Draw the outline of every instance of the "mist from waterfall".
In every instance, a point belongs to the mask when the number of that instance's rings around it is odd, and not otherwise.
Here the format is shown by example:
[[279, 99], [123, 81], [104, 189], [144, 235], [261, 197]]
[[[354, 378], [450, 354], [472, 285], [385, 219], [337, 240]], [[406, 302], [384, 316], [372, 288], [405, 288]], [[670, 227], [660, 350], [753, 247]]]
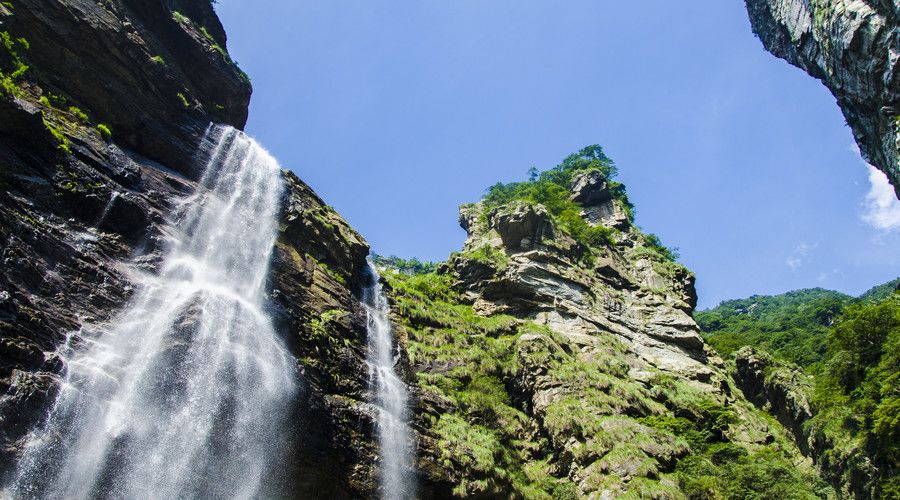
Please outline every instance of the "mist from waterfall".
[[381, 497], [388, 500], [411, 499], [416, 495], [413, 475], [413, 457], [414, 449], [413, 438], [408, 425], [408, 395], [406, 386], [395, 371], [395, 353], [393, 333], [389, 317], [389, 305], [377, 272], [369, 262], [371, 283], [363, 292], [363, 303], [367, 316], [368, 351], [367, 356], [370, 389], [377, 412], [376, 429], [379, 446], [379, 470]]
[[109, 322], [88, 325], [71, 334], [58, 353], [65, 366], [58, 395], [43, 424], [29, 435], [26, 450], [6, 491], [15, 498], [270, 498], [267, 478], [285, 440], [283, 418], [297, 390], [295, 364], [277, 336], [266, 308], [266, 285], [284, 182], [277, 162], [249, 137], [231, 127], [211, 127], [197, 155], [206, 165], [197, 192], [178, 201], [169, 229], [168, 241], [156, 272], [138, 274], [136, 291], [124, 310]]

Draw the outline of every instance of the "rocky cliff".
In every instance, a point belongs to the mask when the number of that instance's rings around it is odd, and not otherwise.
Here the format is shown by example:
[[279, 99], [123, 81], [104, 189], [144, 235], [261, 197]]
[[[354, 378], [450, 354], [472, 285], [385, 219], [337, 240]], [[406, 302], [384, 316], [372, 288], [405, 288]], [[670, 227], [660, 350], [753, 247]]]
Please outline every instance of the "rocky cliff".
[[[134, 290], [133, 273], [155, 271], [179, 199], [204, 188], [197, 181], [197, 151], [211, 122], [243, 127], [251, 91], [249, 81], [228, 55], [224, 31], [209, 2], [182, 0], [152, 1], [17, 1], [0, 3], [0, 191], [0, 260], [0, 442], [0, 468], [5, 476], [20, 452], [26, 432], [43, 418], [57, 391], [63, 366], [56, 349], [65, 342], [77, 342], [80, 325], [104, 322], [125, 306]], [[370, 406], [366, 403], [365, 318], [357, 297], [364, 276], [368, 244], [296, 176], [285, 171], [285, 193], [280, 218], [280, 235], [272, 265], [271, 291], [273, 314], [282, 336], [299, 361], [302, 391], [291, 418], [297, 428], [280, 439], [293, 446], [292, 462], [284, 466], [285, 492], [323, 492], [331, 496], [358, 496], [373, 490]]]
[[[599, 148], [588, 148], [560, 169], [462, 208], [460, 222], [469, 234], [464, 247], [435, 272], [417, 275], [387, 273], [398, 346], [398, 368], [413, 392], [420, 497], [609, 498], [624, 495], [670, 498], [758, 495], [805, 497], [828, 494], [780, 426], [750, 404], [725, 374], [723, 362], [708, 350], [691, 316], [696, 300], [692, 276], [656, 238], [637, 229], [623, 187], [612, 179], [612, 167]], [[78, 344], [81, 325], [104, 323], [126, 306], [135, 288], [135, 273], [154, 272], [172, 227], [177, 200], [205, 189], [198, 179], [198, 152], [211, 122], [243, 127], [250, 93], [249, 81], [227, 54], [225, 34], [209, 2], [183, 0], [35, 1], [0, 2], [0, 256], [4, 265], [0, 280], [0, 469], [5, 475], [22, 450], [25, 434], [41, 420], [59, 387], [64, 366], [57, 349], [65, 343]], [[297, 363], [300, 395], [290, 410], [293, 427], [277, 437], [292, 451], [275, 476], [285, 496], [370, 497], [376, 492], [378, 459], [366, 361], [366, 320], [358, 295], [366, 280], [367, 242], [297, 177], [287, 172], [269, 284], [272, 318]]]
[[753, 29], [771, 53], [806, 71], [826, 85], [836, 98], [863, 154], [870, 163], [885, 172], [900, 197], [900, 86], [900, 5], [894, 0], [745, 0]]
[[61, 367], [53, 352], [83, 321], [104, 319], [122, 305], [132, 291], [127, 271], [120, 264], [134, 257], [137, 266], [152, 267], [172, 198], [192, 190], [193, 152], [211, 120], [243, 126], [251, 88], [233, 64], [213, 46], [225, 43], [223, 32], [211, 8], [188, 3], [184, 12], [191, 12], [197, 22], [179, 23], [162, 3], [132, 2], [37, 2], [19, 1], [0, 4], [0, 31], [4, 44], [0, 51], [0, 190], [0, 251], [4, 270], [0, 279], [0, 376], [5, 394], [0, 402], [4, 462], [18, 449], [19, 440], [54, 393], [55, 375]]
[[[759, 466], [761, 477], [779, 470], [780, 481], [764, 494], [817, 495], [825, 491], [782, 427], [754, 408], [733, 385], [721, 361], [707, 348], [691, 315], [695, 303], [694, 278], [652, 235], [646, 235], [634, 226], [623, 188], [594, 168], [568, 172], [564, 203], [575, 203], [586, 229], [552, 206], [560, 200], [513, 199], [496, 203], [489, 199], [460, 208], [460, 223], [469, 235], [464, 247], [434, 274], [384, 273], [392, 286], [397, 324], [402, 325], [418, 399], [419, 463], [423, 490], [438, 497], [613, 498], [630, 495], [650, 498], [735, 497], [753, 490], [741, 477], [750, 462]], [[594, 227], [604, 237], [583, 238]]]

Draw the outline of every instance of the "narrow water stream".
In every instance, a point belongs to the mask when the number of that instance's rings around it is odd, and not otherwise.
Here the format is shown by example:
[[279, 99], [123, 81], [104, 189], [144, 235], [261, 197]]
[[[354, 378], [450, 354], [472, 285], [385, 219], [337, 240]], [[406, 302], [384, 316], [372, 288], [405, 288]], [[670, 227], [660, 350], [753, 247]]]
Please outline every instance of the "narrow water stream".
[[412, 473], [414, 448], [413, 440], [408, 424], [408, 395], [406, 386], [395, 371], [396, 355], [393, 333], [389, 317], [389, 304], [382, 287], [378, 273], [370, 263], [369, 268], [372, 282], [364, 291], [362, 302], [367, 314], [368, 360], [370, 388], [377, 411], [377, 433], [380, 451], [379, 469], [381, 497], [387, 500], [412, 499], [415, 495], [415, 487]]

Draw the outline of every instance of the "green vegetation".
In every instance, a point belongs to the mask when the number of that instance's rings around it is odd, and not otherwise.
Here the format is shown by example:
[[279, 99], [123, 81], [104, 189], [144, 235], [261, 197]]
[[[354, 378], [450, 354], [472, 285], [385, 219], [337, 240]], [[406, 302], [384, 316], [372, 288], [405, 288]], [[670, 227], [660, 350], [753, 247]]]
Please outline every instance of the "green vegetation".
[[70, 155], [71, 151], [68, 139], [62, 132], [59, 128], [52, 123], [44, 119], [43, 122], [45, 127], [51, 134], [56, 140], [58, 144], [57, 149], [66, 153]]
[[98, 132], [104, 140], [109, 140], [112, 136], [112, 132], [106, 124], [101, 123], [96, 126]]
[[157, 55], [151, 57], [151, 61], [158, 65], [162, 66], [166, 66], [166, 62], [164, 58], [161, 56]]
[[309, 259], [315, 262], [318, 268], [322, 270], [326, 274], [341, 285], [346, 285], [346, 277], [341, 273], [337, 271], [332, 268], [327, 264], [316, 259], [310, 255], [306, 254], [307, 259]]
[[[245, 82], [249, 84], [250, 80], [249, 76], [241, 69], [236, 61], [232, 59], [230, 55], [225, 48], [220, 45], [205, 26], [196, 26], [190, 18], [177, 11], [172, 11], [172, 18], [180, 24], [188, 26], [195, 27], [210, 45], [210, 47], [220, 54], [225, 60], [235, 68], [240, 78]], [[165, 63], [161, 57], [159, 62]], [[154, 56], [154, 61], [157, 61]]]
[[[795, 450], [786, 446], [786, 438], [780, 435], [770, 444], [751, 449], [730, 441], [729, 437], [735, 424], [746, 423], [753, 409], [739, 405], [723, 405], [706, 393], [688, 384], [661, 374], [652, 383], [654, 397], [666, 404], [668, 412], [638, 419], [646, 426], [671, 434], [679, 443], [683, 443], [689, 451], [678, 459], [673, 475], [687, 498], [694, 499], [739, 498], [765, 499], [769, 498], [812, 499], [826, 496], [827, 485], [811, 471], [803, 471], [794, 464]], [[772, 430], [779, 427], [776, 422], [767, 422]]]
[[190, 108], [190, 103], [184, 93], [180, 92], [176, 94], [176, 96], [182, 104], [184, 108]]
[[644, 236], [645, 244], [651, 249], [657, 253], [662, 260], [671, 262], [675, 262], [680, 256], [677, 247], [670, 248], [663, 245], [659, 237], [652, 233], [646, 233]]
[[210, 43], [211, 47], [222, 55], [227, 59], [231, 61], [230, 57], [227, 52], [215, 39], [209, 32], [205, 26], [201, 26], [199, 29], [201, 33], [206, 39]]
[[329, 325], [334, 322], [338, 321], [350, 313], [340, 309], [330, 309], [323, 312], [317, 317], [312, 318], [309, 323], [309, 330], [311, 338], [316, 341], [330, 344], [334, 347], [339, 342], [337, 337], [329, 334]]
[[614, 230], [603, 226], [590, 226], [581, 215], [582, 207], [571, 199], [571, 183], [576, 173], [587, 171], [597, 171], [608, 180], [610, 192], [633, 221], [633, 207], [627, 197], [624, 185], [612, 180], [617, 175], [617, 170], [612, 160], [607, 157], [600, 146], [593, 145], [584, 148], [580, 151], [565, 158], [562, 163], [547, 171], [539, 172], [533, 167], [529, 171], [529, 180], [506, 184], [498, 183], [490, 187], [482, 201], [486, 213], [494, 208], [516, 201], [539, 204], [545, 207], [555, 219], [561, 228], [579, 242], [588, 247], [598, 247], [613, 244]]
[[59, 109], [65, 109], [67, 106], [68, 100], [63, 96], [56, 95], [52, 93], [48, 92], [40, 97], [39, 102], [40, 102], [47, 107], [53, 107]]
[[742, 447], [727, 443], [718, 443], [705, 446], [700, 453], [694, 454], [680, 461], [676, 468], [676, 475], [685, 494], [692, 499], [815, 499], [828, 497], [828, 486], [811, 473], [800, 473], [788, 455], [776, 445], [768, 445], [753, 453]]
[[719, 354], [727, 358], [741, 347], [748, 345], [760, 348], [779, 358], [804, 367], [810, 367], [822, 360], [825, 353], [825, 339], [830, 325], [845, 306], [852, 301], [852, 297], [836, 292], [817, 288], [794, 291], [775, 296], [755, 296], [745, 299], [724, 301], [714, 309], [696, 312], [695, 317], [706, 339]]
[[459, 295], [450, 288], [451, 277], [432, 273], [422, 274], [385, 273], [396, 301], [396, 310], [404, 319], [404, 325], [409, 335], [408, 353], [412, 364], [418, 366], [446, 365], [448, 370], [417, 370], [419, 385], [433, 397], [453, 405], [456, 410], [429, 415], [432, 430], [439, 439], [437, 465], [462, 473], [453, 494], [461, 497], [477, 494], [499, 495], [506, 494], [527, 498], [552, 498], [550, 492], [572, 489], [571, 482], [549, 475], [545, 454], [549, 448], [546, 440], [534, 434], [527, 415], [514, 405], [507, 386], [516, 370], [514, 343], [526, 326], [511, 316], [498, 315], [487, 317], [478, 316], [470, 306], [461, 304]]
[[2, 43], [4, 49], [0, 54], [0, 95], [11, 96], [20, 96], [22, 91], [17, 82], [28, 70], [29, 66], [24, 63], [16, 48], [18, 46], [26, 50], [30, 49], [30, 45], [26, 39], [22, 38], [13, 39], [9, 32], [5, 31], [0, 32], [0, 43]]
[[[723, 302], [719, 307], [695, 315], [707, 338], [717, 351], [728, 356], [743, 345], [751, 345], [777, 359], [798, 365], [813, 378], [813, 418], [806, 430], [824, 449], [818, 461], [835, 466], [840, 472], [830, 469], [826, 472], [833, 476], [843, 474], [845, 483], [851, 479], [867, 484], [856, 484], [879, 498], [900, 498], [900, 476], [897, 465], [900, 461], [900, 296], [899, 279], [875, 287], [857, 298], [822, 289], [801, 290], [773, 297], [757, 296], [746, 299]], [[869, 483], [865, 478], [872, 470], [869, 460], [877, 467], [878, 473]]]
[[372, 253], [370, 256], [371, 261], [377, 266], [396, 270], [405, 274], [422, 274], [435, 272], [439, 263], [427, 261], [421, 261], [416, 258], [409, 259], [405, 259], [392, 255], [387, 257]]
[[846, 309], [829, 333], [827, 359], [817, 374], [813, 402], [816, 413], [811, 425], [814, 434], [824, 437], [834, 444], [834, 449], [827, 451], [829, 460], [840, 460], [842, 455], [853, 449], [855, 442], [880, 469], [873, 485], [877, 498], [900, 498], [900, 371], [900, 290], [882, 301], [855, 304]]
[[[717, 401], [714, 397], [682, 380], [659, 374], [649, 383], [642, 383], [630, 377], [625, 346], [611, 335], [601, 335], [587, 357], [578, 354], [580, 348], [544, 325], [504, 315], [480, 316], [451, 288], [452, 277], [433, 273], [413, 274], [386, 272], [396, 309], [409, 336], [407, 353], [427, 400], [440, 401], [441, 411], [426, 415], [437, 442], [436, 465], [452, 472], [455, 496], [502, 495], [514, 498], [576, 498], [578, 489], [568, 477], [558, 477], [556, 460], [559, 447], [566, 443], [568, 459], [577, 463], [589, 487], [620, 489], [630, 498], [816, 498], [827, 486], [792, 463], [792, 449], [784, 447], [784, 437], [754, 449], [730, 442], [731, 429], [740, 421], [738, 410]], [[552, 397], [538, 414], [520, 399], [522, 383], [555, 387]], [[623, 468], [633, 471], [630, 481], [611, 471]]]
[[189, 18], [178, 11], [172, 11], [172, 16], [173, 20], [174, 20], [180, 24], [191, 24], [191, 20]]
[[509, 261], [509, 258], [504, 251], [491, 245], [486, 244], [473, 250], [454, 253], [451, 257], [458, 255], [481, 263], [489, 265], [499, 270], [505, 268]]
[[856, 298], [837, 292], [819, 288], [798, 290], [775, 296], [754, 296], [744, 299], [724, 301], [717, 307], [709, 310], [695, 312], [695, 318], [703, 332], [703, 336], [719, 354], [726, 358], [745, 345], [754, 346], [782, 360], [790, 362], [814, 372], [818, 363], [822, 361], [826, 353], [826, 339], [830, 327], [845, 308], [854, 303], [870, 303], [888, 298], [900, 285], [900, 277], [875, 287]]
[[900, 290], [900, 278], [895, 279], [880, 285], [878, 285], [868, 290], [859, 296], [858, 300], [865, 302], [874, 302], [883, 300], [891, 296], [895, 291]]
[[68, 112], [73, 115], [83, 124], [89, 124], [90, 122], [89, 118], [86, 113], [84, 113], [80, 108], [73, 106], [68, 107]]

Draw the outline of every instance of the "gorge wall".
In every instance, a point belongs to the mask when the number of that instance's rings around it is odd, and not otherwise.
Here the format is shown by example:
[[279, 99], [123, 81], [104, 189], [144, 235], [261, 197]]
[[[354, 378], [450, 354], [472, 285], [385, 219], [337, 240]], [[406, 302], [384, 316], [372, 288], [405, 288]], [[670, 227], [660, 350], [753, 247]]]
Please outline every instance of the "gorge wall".
[[[135, 273], [156, 272], [175, 210], [174, 201], [199, 190], [196, 151], [210, 123], [244, 126], [251, 90], [249, 81], [227, 54], [225, 33], [209, 2], [183, 1], [17, 1], [0, 3], [0, 191], [0, 257], [3, 263], [0, 284], [0, 469], [7, 481], [30, 430], [42, 420], [59, 390], [63, 366], [58, 350], [66, 342], [78, 343], [78, 331], [85, 323], [103, 323], [125, 307], [135, 290]], [[292, 460], [284, 465], [283, 492], [317, 491], [332, 496], [350, 496], [373, 490], [371, 412], [367, 402], [365, 314], [358, 302], [369, 245], [295, 175], [284, 171], [285, 192], [279, 216], [279, 236], [273, 258], [270, 285], [272, 314], [279, 332], [298, 362], [301, 389], [289, 420], [296, 427], [279, 438], [292, 448]]]
[[175, 23], [169, 9], [140, 2], [99, 5], [94, 2], [6, 2], [0, 5], [0, 30], [5, 45], [0, 50], [0, 136], [0, 190], [0, 241], [3, 264], [0, 330], [3, 346], [0, 366], [4, 395], [0, 402], [4, 465], [19, 448], [24, 434], [53, 396], [56, 375], [61, 367], [53, 352], [84, 320], [101, 320], [123, 305], [132, 291], [127, 271], [119, 264], [139, 254], [138, 265], [152, 270], [172, 197], [195, 188], [191, 181], [193, 149], [211, 119], [242, 127], [251, 89], [233, 65], [211, 46], [224, 42], [224, 34], [211, 9], [188, 5], [195, 18], [209, 21], [211, 38], [203, 36], [196, 25]]
[[[410, 387], [419, 497], [611, 498], [623, 495], [669, 498], [738, 495], [759, 487], [768, 495], [811, 498], [830, 494], [781, 425], [748, 402], [702, 339], [691, 315], [696, 304], [694, 278], [656, 238], [636, 228], [623, 186], [613, 180], [610, 160], [590, 147], [534, 182], [554, 195], [548, 199], [504, 194], [462, 207], [460, 222], [469, 235], [464, 247], [435, 272], [414, 275], [384, 272], [398, 346], [397, 371]], [[81, 326], [113, 319], [135, 293], [135, 274], [156, 272], [173, 222], [175, 200], [202, 190], [195, 153], [210, 123], [244, 126], [251, 84], [227, 54], [225, 34], [209, 2], [184, 0], [38, 1], [0, 2], [0, 258], [4, 264], [0, 280], [0, 469], [8, 476], [25, 443], [26, 433], [40, 422], [58, 392], [63, 366], [58, 347], [78, 340]], [[359, 301], [367, 280], [368, 243], [293, 173], [286, 172], [268, 286], [271, 318], [296, 363], [299, 392], [281, 436], [290, 453], [275, 476], [283, 496], [370, 497], [377, 493], [379, 459], [367, 363], [366, 313]]]
[[900, 197], [900, 5], [894, 0], [745, 0], [753, 29], [768, 51], [805, 71], [825, 84], [835, 97], [852, 131], [862, 154], [871, 164], [884, 172]]
[[837, 431], [833, 428], [825, 429], [821, 423], [813, 424], [814, 411], [811, 402], [813, 390], [810, 377], [799, 369], [751, 347], [745, 347], [735, 353], [735, 381], [746, 396], [755, 404], [773, 414], [791, 433], [804, 454], [814, 457], [818, 468], [843, 496], [849, 498], [880, 498], [876, 480], [880, 471], [860, 439], [846, 439], [847, 431]]

